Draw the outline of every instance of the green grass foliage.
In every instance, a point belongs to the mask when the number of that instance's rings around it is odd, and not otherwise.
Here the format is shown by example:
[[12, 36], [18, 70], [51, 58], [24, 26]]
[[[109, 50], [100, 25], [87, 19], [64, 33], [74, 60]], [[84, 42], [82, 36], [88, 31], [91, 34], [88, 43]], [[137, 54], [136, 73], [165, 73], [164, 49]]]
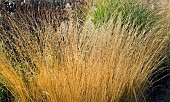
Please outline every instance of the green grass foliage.
[[109, 19], [113, 19], [115, 21], [114, 23], [119, 19], [118, 16], [121, 15], [122, 15], [120, 19], [121, 19], [122, 23], [122, 25], [128, 24], [129, 27], [133, 26], [135, 30], [136, 29], [145, 30], [151, 29], [153, 24], [154, 23], [160, 19], [160, 15], [159, 15], [157, 10], [150, 9], [147, 5], [142, 2], [140, 2], [137, 0], [98, 0], [98, 3], [96, 4], [94, 12], [92, 14], [92, 21], [93, 21], [95, 25], [99, 26], [104, 24], [104, 23], [109, 21]]

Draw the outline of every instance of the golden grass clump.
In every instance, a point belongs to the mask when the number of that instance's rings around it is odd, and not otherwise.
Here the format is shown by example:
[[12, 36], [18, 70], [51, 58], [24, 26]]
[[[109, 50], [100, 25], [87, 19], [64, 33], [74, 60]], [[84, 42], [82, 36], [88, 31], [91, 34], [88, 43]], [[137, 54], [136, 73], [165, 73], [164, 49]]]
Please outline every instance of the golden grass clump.
[[[53, 26], [56, 24], [54, 19], [45, 19], [39, 18], [35, 19], [32, 15], [27, 14], [27, 16], [21, 14], [22, 17], [16, 16], [7, 16], [3, 18], [5, 23], [1, 23], [4, 25], [0, 27], [1, 39], [4, 47], [0, 54], [0, 83], [6, 86], [15, 98], [15, 101], [24, 102], [68, 102], [132, 102], [145, 101], [145, 92], [151, 83], [148, 81], [153, 73], [164, 57], [164, 53], [163, 53], [168, 41], [167, 30], [156, 25], [149, 32], [144, 30], [140, 33], [126, 25], [121, 26], [122, 22], [119, 20], [115, 23], [110, 22], [106, 23], [100, 28], [95, 28], [92, 23], [85, 22], [83, 27], [80, 30], [75, 27], [80, 23], [70, 20], [61, 22], [61, 26]], [[53, 13], [47, 13], [46, 17], [52, 17]], [[128, 32], [126, 27], [129, 27]]]

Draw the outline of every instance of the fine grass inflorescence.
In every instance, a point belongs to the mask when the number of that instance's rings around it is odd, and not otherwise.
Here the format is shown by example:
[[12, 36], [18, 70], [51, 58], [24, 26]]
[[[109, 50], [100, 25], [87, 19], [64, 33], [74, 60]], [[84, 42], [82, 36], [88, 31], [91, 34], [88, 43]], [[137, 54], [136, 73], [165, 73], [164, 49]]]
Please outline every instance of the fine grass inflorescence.
[[[140, 4], [135, 4], [132, 2], [126, 2], [127, 9], [125, 5], [123, 9], [116, 9], [116, 19], [111, 17], [114, 13], [109, 16], [102, 18], [98, 18], [98, 13], [99, 8], [92, 14], [87, 15], [87, 18], [82, 20], [84, 22], [80, 24], [79, 12], [71, 8], [70, 13], [63, 11], [59, 11], [53, 8], [53, 5], [49, 4], [45, 5], [37, 4], [37, 7], [34, 11], [32, 6], [28, 6], [23, 10], [19, 10], [12, 15], [4, 12], [2, 14], [0, 26], [0, 39], [1, 43], [0, 62], [0, 83], [11, 93], [14, 98], [13, 101], [26, 102], [104, 102], [141, 102], [146, 101], [145, 97], [145, 93], [152, 83], [149, 81], [152, 75], [157, 69], [162, 62], [166, 48], [169, 39], [168, 35], [169, 31], [162, 23], [163, 18], [158, 20], [162, 13], [154, 11], [154, 13]], [[97, 2], [97, 7], [103, 6], [103, 3]], [[115, 0], [115, 6], [124, 5], [124, 3], [117, 4]], [[97, 22], [102, 22], [100, 27], [96, 26]], [[130, 10], [135, 10], [131, 12], [128, 12], [130, 6]], [[133, 15], [135, 11], [139, 15]], [[153, 17], [151, 21], [149, 17]], [[63, 12], [64, 16], [60, 14]], [[106, 6], [110, 5], [107, 1], [108, 4]], [[102, 10], [101, 12], [106, 12]]]

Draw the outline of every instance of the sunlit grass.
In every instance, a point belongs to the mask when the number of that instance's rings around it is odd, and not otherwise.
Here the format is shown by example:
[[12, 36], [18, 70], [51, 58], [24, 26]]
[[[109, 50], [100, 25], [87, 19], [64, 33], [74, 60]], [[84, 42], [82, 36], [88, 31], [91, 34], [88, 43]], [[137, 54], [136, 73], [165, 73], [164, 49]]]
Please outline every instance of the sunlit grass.
[[[49, 16], [56, 13], [49, 11], [35, 20], [34, 15], [29, 12], [26, 14], [21, 14], [11, 17], [7, 15], [3, 19], [3, 26], [0, 26], [0, 35], [2, 43], [2, 47], [0, 55], [0, 83], [4, 85], [12, 94], [15, 98], [15, 101], [24, 102], [57, 102], [55, 101], [64, 102], [130, 102], [145, 101], [145, 93], [152, 84], [149, 80], [164, 58], [165, 50], [169, 39], [168, 35], [169, 31], [162, 23], [163, 19], [157, 20], [149, 31], [146, 29], [141, 30], [140, 25], [134, 29], [133, 25], [126, 24], [122, 19], [124, 15], [118, 13], [116, 22], [114, 18], [108, 19], [108, 22], [103, 22], [101, 26], [97, 27], [89, 20], [84, 21], [84, 25], [80, 29], [76, 28], [80, 23], [73, 20], [60, 22], [62, 24], [58, 25], [55, 16]], [[132, 15], [129, 13], [127, 20], [129, 20]]]

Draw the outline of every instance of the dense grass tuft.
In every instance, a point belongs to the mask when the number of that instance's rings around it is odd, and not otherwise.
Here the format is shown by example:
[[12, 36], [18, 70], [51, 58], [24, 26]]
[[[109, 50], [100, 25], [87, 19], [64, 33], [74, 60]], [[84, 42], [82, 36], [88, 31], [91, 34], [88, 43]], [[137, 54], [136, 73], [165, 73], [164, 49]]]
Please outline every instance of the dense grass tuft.
[[[68, 20], [64, 20], [58, 23], [57, 14], [59, 12], [54, 12], [50, 7], [45, 13], [44, 9], [37, 14], [34, 12], [20, 13], [16, 12], [14, 16], [4, 14], [1, 19], [3, 19], [2, 24], [3, 26], [0, 25], [0, 36], [2, 44], [0, 55], [0, 83], [8, 89], [15, 98], [15, 101], [26, 102], [32, 101], [35, 102], [54, 102], [58, 101], [65, 102], [132, 102], [145, 101], [145, 93], [152, 84], [149, 80], [162, 62], [165, 57], [164, 57], [169, 38], [168, 34], [169, 30], [161, 23], [162, 19], [155, 21], [149, 30], [140, 27], [145, 23], [148, 25], [148, 22], [136, 23], [140, 26], [134, 28], [133, 23], [138, 22], [138, 18], [141, 15], [136, 15], [133, 19], [133, 13], [127, 14], [128, 19], [123, 20], [126, 16], [127, 11], [121, 14], [120, 13], [116, 16], [116, 20], [111, 17], [99, 27], [95, 27], [96, 23], [93, 24], [91, 20], [86, 19], [81, 26], [79, 20], [75, 20], [75, 15], [74, 11]], [[126, 23], [126, 20], [131, 21], [136, 21], [131, 24]], [[143, 9], [138, 8], [142, 12]]]
[[[109, 1], [98, 0], [98, 4], [97, 2], [94, 12], [92, 14], [92, 20], [94, 23], [94, 24], [98, 26], [103, 25], [103, 23], [107, 22], [110, 20], [108, 19], [113, 19], [115, 21], [114, 23], [119, 19], [118, 16], [121, 15], [122, 15], [120, 19], [121, 19], [122, 23], [122, 25], [126, 25], [130, 27], [134, 27], [134, 29], [138, 29], [140, 31], [144, 30], [148, 30], [152, 28], [154, 22], [155, 24], [160, 18], [161, 20], [160, 14], [158, 14], [159, 10], [154, 10], [152, 9], [146, 4], [145, 3], [138, 0], [126, 0], [128, 1], [122, 0], [107, 0]], [[128, 28], [127, 29], [128, 31]]]

